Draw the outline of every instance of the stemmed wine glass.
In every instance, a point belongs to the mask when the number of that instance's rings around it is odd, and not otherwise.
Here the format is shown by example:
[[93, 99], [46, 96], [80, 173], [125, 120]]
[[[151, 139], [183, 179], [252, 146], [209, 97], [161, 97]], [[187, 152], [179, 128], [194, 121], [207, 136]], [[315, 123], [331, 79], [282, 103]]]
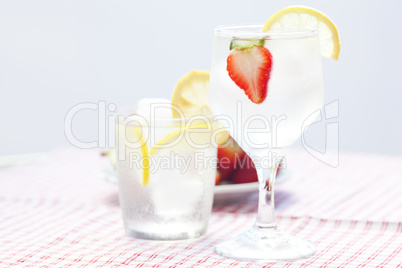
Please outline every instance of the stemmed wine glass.
[[258, 260], [275, 261], [296, 260], [310, 257], [316, 252], [311, 242], [290, 235], [278, 228], [275, 218], [274, 201], [274, 184], [278, 165], [288, 149], [314, 119], [314, 113], [323, 106], [323, 88], [320, 43], [317, 29], [309, 29], [290, 31], [262, 32], [263, 25], [234, 25], [215, 28], [209, 94], [209, 104], [214, 114], [227, 129], [231, 135], [253, 160], [259, 178], [259, 198], [257, 218], [253, 226], [247, 231], [216, 246], [215, 251], [222, 256], [243, 260]]

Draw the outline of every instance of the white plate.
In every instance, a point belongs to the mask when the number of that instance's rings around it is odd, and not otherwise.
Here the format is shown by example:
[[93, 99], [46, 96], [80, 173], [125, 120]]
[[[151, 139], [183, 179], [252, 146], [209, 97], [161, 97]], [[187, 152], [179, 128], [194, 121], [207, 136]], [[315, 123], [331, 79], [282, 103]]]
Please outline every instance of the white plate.
[[[253, 193], [258, 192], [258, 182], [254, 182], [252, 183], [230, 184], [216, 185], [214, 189], [214, 203], [229, 203], [238, 202], [246, 198]], [[116, 184], [117, 182], [116, 173], [112, 165], [109, 165], [103, 169], [102, 173], [102, 177], [107, 181], [111, 183]], [[286, 180], [290, 177], [290, 171], [286, 169], [282, 169], [278, 174], [276, 181], [276, 183], [280, 183]]]

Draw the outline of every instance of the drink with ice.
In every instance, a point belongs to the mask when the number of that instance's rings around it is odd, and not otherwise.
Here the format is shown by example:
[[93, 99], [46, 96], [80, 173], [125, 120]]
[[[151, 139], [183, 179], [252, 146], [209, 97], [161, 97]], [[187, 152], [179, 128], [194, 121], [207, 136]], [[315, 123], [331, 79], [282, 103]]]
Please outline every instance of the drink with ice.
[[[245, 151], [251, 154], [254, 150], [270, 148], [280, 153], [286, 150], [300, 136], [303, 126], [307, 126], [316, 118], [309, 116], [322, 107], [323, 101], [323, 87], [319, 38], [317, 31], [308, 31], [296, 33], [267, 33], [261, 31], [261, 26], [248, 26], [236, 30], [241, 31], [241, 38], [236, 38], [236, 33], [227, 29], [220, 31], [218, 27], [215, 37], [213, 47], [209, 101], [211, 107], [215, 115], [225, 115], [231, 123], [222, 120], [222, 124], [229, 126], [229, 132]], [[272, 56], [273, 65], [270, 69], [266, 96], [264, 101], [257, 104], [252, 102], [242, 89], [235, 83], [228, 74], [227, 66], [229, 47], [237, 44], [242, 45], [258, 42], [263, 42], [263, 47], [267, 49]], [[245, 133], [244, 129], [259, 129]]]
[[216, 146], [211, 146], [213, 120], [209, 117], [200, 117], [193, 120], [172, 118], [172, 108], [169, 101], [157, 99], [148, 99], [139, 102], [136, 109], [130, 109], [122, 110], [118, 116], [117, 125], [118, 160], [117, 165], [120, 204], [121, 204], [125, 228], [127, 234], [138, 238], [164, 240], [174, 240], [198, 237], [205, 233], [212, 206], [214, 185], [216, 172], [216, 163], [210, 160], [216, 159], [217, 150]]
[[[320, 40], [317, 28], [294, 31], [262, 31], [263, 25], [219, 26], [215, 31], [212, 58], [209, 98], [210, 108], [231, 135], [251, 158], [256, 166], [259, 183], [259, 201], [256, 222], [249, 230], [236, 237], [231, 238], [217, 245], [215, 251], [221, 255], [242, 260], [295, 260], [310, 257], [315, 253], [314, 246], [310, 242], [289, 235], [277, 227], [275, 218], [274, 201], [274, 184], [277, 168], [286, 151], [302, 133], [315, 119], [316, 112], [323, 106], [323, 87], [320, 46]], [[262, 160], [269, 158], [268, 164]]]

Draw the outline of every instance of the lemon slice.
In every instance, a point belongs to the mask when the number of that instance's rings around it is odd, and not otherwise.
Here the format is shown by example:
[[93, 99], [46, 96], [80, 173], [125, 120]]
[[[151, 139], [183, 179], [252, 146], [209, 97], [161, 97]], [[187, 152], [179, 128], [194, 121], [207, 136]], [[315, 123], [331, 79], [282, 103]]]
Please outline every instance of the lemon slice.
[[[173, 107], [178, 108], [180, 112], [178, 112], [173, 109], [173, 117], [178, 118], [183, 117], [188, 118], [199, 115], [213, 115], [209, 107], [208, 100], [209, 83], [210, 71], [204, 71], [194, 70], [185, 75], [177, 84], [172, 99], [172, 103]], [[229, 137], [229, 134], [220, 123], [214, 125], [217, 131], [216, 138], [216, 143], [221, 144], [227, 141]]]
[[[173, 109], [173, 118], [181, 118], [183, 115], [187, 119], [194, 116], [205, 115], [211, 115], [212, 113], [209, 107], [208, 102], [209, 76], [209, 71], [191, 71], [179, 81], [175, 89], [172, 99], [172, 106], [178, 110]], [[143, 171], [142, 185], [148, 185], [150, 174], [150, 157], [156, 155], [158, 151], [163, 151], [170, 152], [170, 150], [164, 150], [168, 144], [175, 146], [174, 142], [179, 136], [187, 131], [195, 130], [199, 128], [213, 130], [217, 143], [221, 144], [227, 141], [229, 137], [229, 133], [217, 122], [210, 123], [204, 122], [199, 124], [200, 119], [195, 118], [195, 123], [187, 125], [181, 125], [168, 134], [160, 140], [149, 150], [146, 141], [143, 137], [141, 127], [134, 127], [134, 132], [140, 145], [141, 160]], [[202, 134], [195, 131], [197, 142], [201, 143], [208, 142], [211, 135], [207, 133]], [[188, 142], [182, 139], [179, 146], [185, 146]], [[182, 148], [188, 149], [187, 146]]]
[[319, 29], [321, 55], [330, 59], [337, 60], [339, 56], [341, 45], [337, 28], [330, 18], [321, 12], [311, 8], [299, 6], [292, 6], [280, 10], [269, 18], [264, 26], [263, 31], [292, 30], [299, 30], [313, 28], [315, 27]]
[[[172, 99], [172, 104], [179, 108], [186, 118], [197, 115], [211, 115], [212, 113], [209, 107], [208, 102], [208, 93], [210, 72], [206, 71], [194, 71], [190, 72], [186, 75], [177, 83]], [[180, 118], [181, 116], [177, 111], [173, 110], [173, 118]]]
[[143, 186], [147, 185], [149, 181], [150, 171], [150, 165], [148, 147], [146, 143], [146, 141], [143, 137], [141, 130], [141, 127], [133, 127], [135, 134], [139, 140], [140, 146], [141, 156], [141, 161], [143, 169], [143, 173], [142, 184]]
[[179, 136], [182, 132], [182, 128], [180, 128], [170, 133], [163, 138], [154, 145], [149, 152], [149, 155], [154, 155], [156, 151], [157, 151], [164, 148], [167, 145], [175, 141]]
[[189, 131], [199, 129], [207, 129], [212, 130], [212, 128], [211, 124], [205, 123], [197, 123], [199, 124], [195, 124], [184, 126], [182, 126], [178, 129], [172, 132], [167, 135], [153, 146], [149, 152], [149, 156], [155, 155], [156, 152], [165, 148], [165, 146], [171, 144], [171, 143], [176, 141], [181, 134], [183, 134], [183, 136], [186, 131]]
[[[150, 157], [156, 154], [157, 151], [164, 149], [166, 145], [168, 145], [173, 142], [183, 133], [190, 130], [195, 129], [208, 129], [212, 130], [211, 124], [205, 123], [201, 123], [199, 124], [195, 124], [186, 126], [182, 126], [177, 129], [169, 134], [159, 141], [149, 151], [146, 141], [143, 137], [141, 127], [133, 127], [134, 132], [139, 141], [140, 146], [141, 158], [141, 163], [143, 168], [143, 172], [142, 185], [144, 186], [148, 184], [150, 175]], [[184, 142], [187, 143], [187, 141]]]

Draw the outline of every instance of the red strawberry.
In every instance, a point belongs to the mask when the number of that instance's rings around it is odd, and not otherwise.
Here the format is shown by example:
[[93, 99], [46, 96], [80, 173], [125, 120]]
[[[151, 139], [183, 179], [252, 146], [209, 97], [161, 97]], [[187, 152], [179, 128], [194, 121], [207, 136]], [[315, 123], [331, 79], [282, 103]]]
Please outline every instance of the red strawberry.
[[227, 70], [231, 79], [235, 82], [237, 86], [244, 90], [245, 93], [252, 102], [259, 104], [263, 102], [267, 96], [268, 86], [267, 86], [270, 75], [272, 63], [272, 56], [268, 49], [260, 45], [250, 45], [248, 46], [235, 46], [231, 51], [227, 59]]
[[221, 175], [218, 169], [216, 172], [215, 183], [215, 185], [218, 185], [220, 183], [221, 179]]
[[233, 176], [232, 180], [234, 184], [257, 182], [258, 178], [256, 170], [254, 164], [251, 159], [246, 153], [237, 165], [235, 170]]
[[[238, 162], [235, 171], [233, 172], [233, 176], [232, 180], [234, 184], [244, 183], [257, 182], [258, 178], [256, 170], [254, 164], [251, 159], [247, 154], [244, 154], [243, 158], [241, 160], [239, 164]], [[278, 165], [277, 171], [277, 175], [280, 169], [280, 165]]]
[[229, 180], [232, 173], [235, 167], [238, 163], [235, 162], [241, 160], [245, 154], [245, 153], [238, 144], [234, 141], [232, 137], [230, 137], [228, 141], [223, 145], [218, 147], [218, 164], [217, 162], [218, 171], [220, 174], [220, 181], [225, 181]]

